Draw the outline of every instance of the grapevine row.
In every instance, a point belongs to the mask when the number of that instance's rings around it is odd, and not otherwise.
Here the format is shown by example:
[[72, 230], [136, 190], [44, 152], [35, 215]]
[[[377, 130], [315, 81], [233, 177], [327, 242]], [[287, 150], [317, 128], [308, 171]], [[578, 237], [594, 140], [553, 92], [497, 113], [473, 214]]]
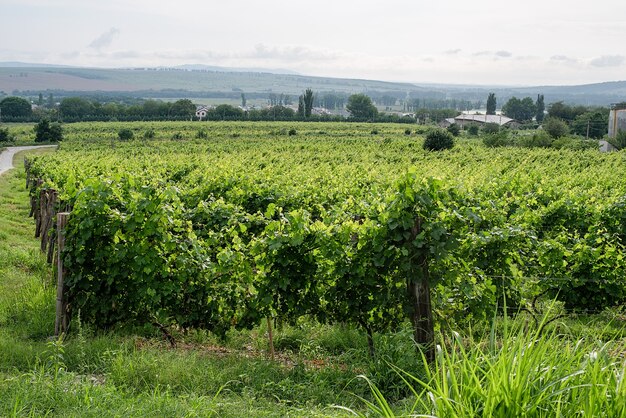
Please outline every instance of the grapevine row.
[[626, 227], [624, 169], [622, 154], [602, 155], [594, 151], [492, 150], [467, 142], [444, 154], [423, 152], [417, 139], [393, 133], [379, 139], [356, 127], [351, 136], [315, 133], [303, 138], [283, 138], [232, 124], [240, 136], [216, 135], [204, 140], [160, 140], [113, 144], [96, 138], [77, 138], [66, 142], [55, 155], [34, 158], [29, 165], [29, 177], [45, 179], [31, 188], [34, 197], [43, 189], [59, 190], [59, 204], [73, 207], [67, 231], [64, 256], [70, 305], [97, 326], [110, 327], [122, 323], [151, 323], [208, 329], [223, 334], [230, 328], [252, 327], [268, 316], [292, 320], [307, 314], [325, 322], [352, 322], [370, 333], [394, 328], [409, 316], [415, 325], [417, 338], [424, 316], [415, 286], [427, 286], [437, 317], [458, 320], [489, 315], [499, 302], [521, 307], [527, 299], [543, 293], [560, 299], [569, 309], [595, 309], [622, 303], [626, 296], [624, 249]]

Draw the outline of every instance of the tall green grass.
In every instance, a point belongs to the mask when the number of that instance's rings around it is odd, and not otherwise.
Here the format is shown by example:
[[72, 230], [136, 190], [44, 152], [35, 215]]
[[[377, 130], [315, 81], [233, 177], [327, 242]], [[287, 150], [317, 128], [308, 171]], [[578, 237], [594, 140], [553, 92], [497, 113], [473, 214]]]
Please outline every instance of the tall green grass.
[[591, 338], [577, 338], [573, 335], [559, 332], [560, 327], [552, 327], [549, 332], [529, 331], [524, 321], [505, 319], [495, 321], [489, 333], [478, 339], [472, 337], [462, 338], [460, 334], [452, 333], [451, 339], [441, 340], [437, 347], [435, 361], [426, 368], [423, 376], [417, 376], [392, 365], [388, 365], [403, 381], [413, 396], [403, 406], [392, 407], [381, 390], [369, 378], [361, 376], [369, 385], [373, 400], [361, 399], [368, 410], [376, 416], [386, 417], [405, 416], [469, 417], [626, 417], [626, 364], [623, 351], [624, 340], [605, 342]]

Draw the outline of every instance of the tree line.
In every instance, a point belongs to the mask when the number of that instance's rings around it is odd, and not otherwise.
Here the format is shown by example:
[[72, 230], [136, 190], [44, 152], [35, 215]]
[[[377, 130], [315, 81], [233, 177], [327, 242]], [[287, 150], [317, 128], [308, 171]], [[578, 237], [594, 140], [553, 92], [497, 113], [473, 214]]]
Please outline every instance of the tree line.
[[[457, 116], [461, 111], [472, 107], [469, 101], [413, 99], [404, 101], [404, 110], [412, 112], [410, 116], [379, 112], [376, 105], [396, 105], [397, 99], [392, 96], [382, 96], [375, 99], [365, 94], [354, 94], [346, 98], [343, 94], [326, 93], [316, 94], [308, 88], [298, 98], [298, 108], [292, 107], [293, 100], [287, 95], [270, 94], [267, 107], [259, 109], [246, 107], [246, 96], [241, 92], [242, 107], [223, 104], [208, 109], [204, 120], [295, 121], [303, 120], [320, 121], [357, 121], [419, 123], [439, 122]], [[96, 121], [145, 121], [190, 120], [196, 117], [196, 106], [190, 99], [181, 99], [171, 102], [150, 99], [135, 103], [103, 101], [81, 97], [65, 97], [57, 105], [51, 93], [46, 99], [41, 93], [35, 106], [22, 97], [10, 96], [0, 101], [0, 122], [36, 122], [44, 119], [65, 122]], [[569, 132], [591, 138], [600, 138], [607, 133], [609, 109], [602, 107], [570, 106], [560, 101], [546, 106], [543, 95], [539, 94], [535, 100], [530, 97], [521, 98], [511, 97], [501, 108], [502, 114], [525, 124], [536, 126], [543, 123], [545, 117], [557, 119]], [[497, 101], [495, 94], [489, 93], [486, 103], [487, 115], [496, 113]], [[314, 109], [320, 107], [331, 110], [344, 109], [349, 116], [328, 113], [316, 114]], [[445, 104], [449, 107], [440, 107]]]
[[[0, 101], [0, 122], [34, 122], [46, 119], [65, 122], [98, 121], [150, 121], [173, 120], [190, 120], [196, 118], [197, 107], [190, 99], [182, 99], [172, 102], [148, 100], [135, 104], [127, 104], [112, 102], [102, 102], [81, 97], [70, 97], [62, 99], [58, 105], [34, 105], [24, 98], [12, 96]], [[223, 104], [206, 109], [207, 114], [201, 118], [207, 120], [231, 120], [276, 121], [302, 120], [323, 121], [358, 121], [414, 123], [415, 119], [395, 114], [379, 113], [377, 108], [369, 96], [362, 94], [350, 95], [344, 103], [340, 96], [323, 95], [320, 102], [332, 106], [340, 106], [350, 113], [348, 117], [335, 114], [315, 114], [313, 110], [320, 101], [311, 89], [307, 89], [298, 99], [298, 106], [296, 110], [286, 104], [291, 102], [288, 97], [283, 95], [270, 97], [270, 106], [261, 109], [247, 108], [245, 94], [241, 95], [242, 107]]]
[[[593, 107], [578, 105], [574, 106], [566, 104], [561, 100], [550, 104], [546, 107], [543, 94], [539, 94], [535, 101], [530, 97], [521, 98], [511, 97], [501, 108], [502, 114], [523, 123], [528, 123], [537, 125], [546, 124], [552, 127], [558, 127], [561, 131], [596, 139], [602, 138], [608, 131], [609, 107]], [[491, 115], [496, 114], [497, 99], [494, 93], [488, 94], [486, 114]]]

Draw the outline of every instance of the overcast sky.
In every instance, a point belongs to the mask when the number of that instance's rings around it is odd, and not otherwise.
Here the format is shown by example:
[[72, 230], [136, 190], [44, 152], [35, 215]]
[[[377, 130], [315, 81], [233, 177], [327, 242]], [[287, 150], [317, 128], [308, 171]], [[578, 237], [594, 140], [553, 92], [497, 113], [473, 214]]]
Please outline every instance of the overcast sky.
[[168, 66], [187, 64], [287, 69], [310, 75], [416, 82], [467, 84], [535, 85], [544, 84], [569, 85], [626, 79], [626, 0], [569, 1], [557, 0], [496, 1], [492, 0], [384, 0], [290, 0], [203, 0], [0, 0], [0, 61], [11, 61], [105, 67]]

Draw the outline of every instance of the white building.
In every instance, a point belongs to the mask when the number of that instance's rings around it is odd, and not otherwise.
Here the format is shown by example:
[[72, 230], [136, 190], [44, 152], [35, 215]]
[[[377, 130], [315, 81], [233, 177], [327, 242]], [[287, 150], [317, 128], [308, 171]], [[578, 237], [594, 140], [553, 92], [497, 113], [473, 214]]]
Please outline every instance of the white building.
[[494, 123], [503, 126], [516, 127], [520, 124], [516, 120], [502, 115], [471, 114], [462, 114], [454, 118], [450, 118], [445, 120], [442, 124], [445, 128], [451, 124], [455, 123], [462, 128], [466, 125], [474, 123], [474, 124], [483, 125], [489, 123]]
[[201, 106], [199, 107], [198, 107], [195, 113], [196, 117], [198, 117], [200, 121], [201, 120], [207, 116], [208, 112], [210, 109], [210, 107], [206, 106]]

